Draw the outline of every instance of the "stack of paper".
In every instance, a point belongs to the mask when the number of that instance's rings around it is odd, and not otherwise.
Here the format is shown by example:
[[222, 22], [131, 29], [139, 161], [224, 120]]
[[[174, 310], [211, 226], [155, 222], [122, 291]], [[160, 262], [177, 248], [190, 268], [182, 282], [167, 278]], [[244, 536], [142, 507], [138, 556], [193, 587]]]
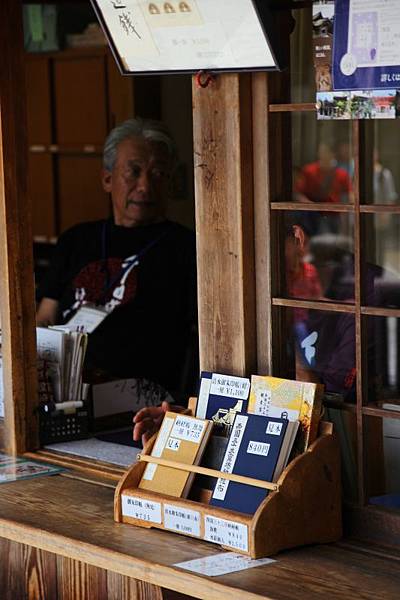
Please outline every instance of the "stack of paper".
[[38, 358], [45, 366], [46, 373], [51, 382], [55, 403], [69, 402], [73, 402], [81, 399], [82, 383], [82, 373], [84, 360], [87, 344], [87, 334], [71, 330], [64, 326], [56, 326], [48, 328], [37, 327], [37, 350]]

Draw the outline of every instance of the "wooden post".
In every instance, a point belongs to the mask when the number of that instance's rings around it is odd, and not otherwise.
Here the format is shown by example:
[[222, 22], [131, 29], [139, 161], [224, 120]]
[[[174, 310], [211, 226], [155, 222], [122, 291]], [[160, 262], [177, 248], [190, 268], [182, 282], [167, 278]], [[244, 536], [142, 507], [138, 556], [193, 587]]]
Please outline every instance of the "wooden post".
[[[253, 147], [255, 244], [257, 328], [257, 361], [258, 373], [287, 375], [286, 365], [287, 361], [284, 340], [287, 334], [284, 312], [272, 305], [272, 298], [283, 293], [285, 275], [284, 242], [281, 238], [281, 215], [276, 211], [271, 211], [271, 204], [278, 201], [290, 201], [292, 197], [291, 165], [291, 113], [270, 113], [270, 105], [290, 102], [290, 70], [282, 72], [260, 72], [252, 74], [253, 110]], [[276, 15], [277, 25], [281, 38], [281, 49], [285, 56], [283, 60], [284, 64], [290, 64], [290, 34], [294, 25], [290, 10], [280, 8]]]
[[251, 76], [247, 74], [222, 74], [206, 89], [199, 89], [193, 81], [194, 156], [198, 269], [200, 355], [200, 365], [203, 370], [229, 372], [240, 376], [256, 370], [254, 246], [252, 147], [252, 121]]
[[31, 215], [27, 195], [27, 159], [25, 94], [22, 19], [22, 4], [14, 0], [3, 0], [0, 4], [0, 54], [1, 58], [0, 79], [0, 282], [1, 290], [0, 303], [2, 334], [3, 378], [5, 401], [5, 449], [12, 454], [21, 453], [28, 447], [32, 449], [35, 444], [35, 422], [33, 411], [37, 395], [36, 358], [34, 319], [35, 314], [34, 293], [34, 276], [32, 250]]

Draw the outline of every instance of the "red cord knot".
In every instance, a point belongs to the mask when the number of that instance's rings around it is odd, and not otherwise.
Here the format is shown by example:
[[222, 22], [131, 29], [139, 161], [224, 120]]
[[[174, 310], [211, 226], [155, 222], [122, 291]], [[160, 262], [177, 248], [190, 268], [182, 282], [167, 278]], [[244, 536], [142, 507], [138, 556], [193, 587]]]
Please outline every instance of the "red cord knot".
[[201, 70], [196, 74], [195, 79], [197, 87], [202, 88], [206, 88], [212, 83], [215, 81], [215, 77], [210, 73], [206, 71], [202, 70]]

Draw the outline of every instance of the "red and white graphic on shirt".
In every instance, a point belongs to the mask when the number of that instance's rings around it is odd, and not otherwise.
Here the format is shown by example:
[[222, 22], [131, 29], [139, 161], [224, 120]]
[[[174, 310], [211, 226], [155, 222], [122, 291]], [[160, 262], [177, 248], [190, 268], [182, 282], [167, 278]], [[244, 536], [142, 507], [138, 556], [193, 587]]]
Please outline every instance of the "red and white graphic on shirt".
[[[64, 313], [64, 317], [87, 303], [100, 304], [110, 313], [118, 306], [126, 303], [134, 299], [137, 291], [137, 268], [139, 261], [136, 254], [125, 259], [117, 258], [108, 258], [106, 263], [101, 260], [90, 263], [84, 267], [74, 279], [72, 285], [75, 291], [75, 301], [69, 310]], [[107, 289], [107, 282], [114, 282], [111, 287]]]

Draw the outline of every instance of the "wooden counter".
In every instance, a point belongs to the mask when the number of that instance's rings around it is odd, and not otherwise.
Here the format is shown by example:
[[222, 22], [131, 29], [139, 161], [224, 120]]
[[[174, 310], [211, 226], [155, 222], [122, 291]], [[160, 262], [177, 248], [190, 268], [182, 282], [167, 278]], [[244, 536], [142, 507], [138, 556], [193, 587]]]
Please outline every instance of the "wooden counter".
[[56, 599], [105, 598], [124, 600], [170, 597], [164, 588], [199, 598], [226, 599], [231, 600], [265, 598], [287, 600], [295, 598], [320, 599], [398, 599], [400, 595], [400, 555], [391, 556], [378, 547], [368, 548], [351, 542], [302, 548], [278, 554], [276, 563], [211, 579], [172, 567], [174, 563], [222, 552], [218, 546], [170, 533], [119, 524], [113, 521], [113, 488], [60, 475], [0, 485], [0, 493], [0, 598]]

